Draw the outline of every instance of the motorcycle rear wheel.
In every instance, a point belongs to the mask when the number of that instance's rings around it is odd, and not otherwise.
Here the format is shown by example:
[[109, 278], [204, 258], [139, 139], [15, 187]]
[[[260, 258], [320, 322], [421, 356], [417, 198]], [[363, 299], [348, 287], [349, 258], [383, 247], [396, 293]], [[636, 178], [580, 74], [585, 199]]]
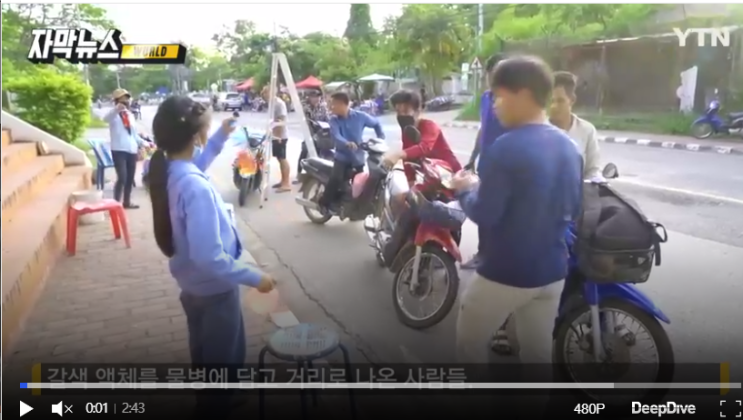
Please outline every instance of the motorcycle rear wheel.
[[415, 257], [415, 247], [409, 247], [403, 257], [404, 262], [395, 274], [393, 282], [392, 293], [393, 304], [398, 318], [404, 325], [414, 329], [426, 329], [434, 326], [444, 320], [452, 309], [458, 295], [460, 281], [455, 259], [438, 244], [429, 243], [423, 246], [421, 254], [425, 256], [426, 254], [434, 256], [444, 263], [445, 269], [449, 280], [446, 292], [446, 297], [436, 312], [423, 319], [415, 319], [409, 316], [401, 306], [401, 296], [397, 293], [401, 282], [408, 280], [402, 275], [408, 271], [408, 267], [412, 264]]
[[[643, 326], [654, 342], [657, 350], [658, 360], [658, 369], [653, 383], [671, 383], [674, 376], [674, 366], [675, 360], [672, 345], [666, 331], [657, 319], [631, 303], [620, 299], [610, 298], [601, 302], [600, 310], [615, 310], [626, 314]], [[575, 382], [576, 380], [570, 368], [570, 363], [566, 357], [565, 351], [569, 335], [576, 321], [590, 311], [589, 305], [582, 305], [560, 319], [555, 331], [553, 349], [553, 362], [561, 378], [555, 378], [555, 382], [568, 381]], [[662, 400], [669, 390], [657, 388], [648, 390], [643, 396], [632, 397], [632, 401], [641, 401], [645, 404], [653, 404]], [[599, 401], [600, 397], [595, 396], [582, 389], [575, 392]], [[612, 405], [611, 401], [606, 404]]]
[[239, 207], [244, 207], [247, 201], [247, 199], [252, 189], [252, 178], [248, 179], [241, 179], [239, 186], [238, 201]]
[[[301, 189], [303, 199], [317, 202], [323, 191], [323, 186], [315, 178], [306, 177]], [[332, 218], [332, 214], [323, 213], [304, 207], [302, 208], [310, 221], [315, 224], [322, 225], [326, 223]], [[319, 218], [317, 214], [320, 214]]]

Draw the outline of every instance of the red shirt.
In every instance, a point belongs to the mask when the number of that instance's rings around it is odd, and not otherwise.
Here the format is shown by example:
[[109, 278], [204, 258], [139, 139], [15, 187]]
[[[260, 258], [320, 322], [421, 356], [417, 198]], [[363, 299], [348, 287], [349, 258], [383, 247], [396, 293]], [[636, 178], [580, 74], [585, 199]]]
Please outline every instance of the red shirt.
[[[402, 138], [403, 148], [406, 155], [406, 159], [417, 159], [423, 157], [442, 160], [449, 164], [454, 173], [458, 172], [462, 167], [449, 146], [440, 128], [434, 121], [426, 119], [420, 119], [417, 127], [421, 135], [421, 140], [419, 144], [415, 144], [406, 137], [403, 132]], [[412, 184], [415, 180], [415, 169], [406, 166], [405, 171], [408, 181]]]

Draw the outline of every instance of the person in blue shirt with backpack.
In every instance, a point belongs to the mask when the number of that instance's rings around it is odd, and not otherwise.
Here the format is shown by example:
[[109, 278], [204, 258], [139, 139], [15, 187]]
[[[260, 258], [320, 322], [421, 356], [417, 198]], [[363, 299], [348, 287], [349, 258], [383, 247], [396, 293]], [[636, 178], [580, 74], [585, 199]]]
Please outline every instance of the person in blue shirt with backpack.
[[[475, 169], [477, 159], [483, 149], [494, 142], [494, 140], [507, 131], [498, 119], [493, 110], [493, 94], [489, 88], [482, 94], [480, 105], [480, 119], [481, 125], [477, 135], [474, 147], [471, 156], [467, 165], [465, 165], [465, 169], [471, 170]], [[478, 226], [478, 253], [473, 256], [470, 260], [461, 264], [461, 268], [467, 270], [472, 270], [476, 269], [479, 262], [480, 246], [482, 242], [482, 231]], [[498, 62], [504, 59], [499, 53], [490, 57], [486, 62], [485, 70], [489, 74]]]
[[[582, 158], [574, 143], [566, 133], [548, 123], [545, 112], [553, 88], [553, 77], [549, 66], [536, 57], [514, 57], [499, 62], [488, 77], [496, 99], [494, 107], [500, 121], [508, 131], [482, 150], [479, 167], [479, 176], [464, 170], [453, 177], [453, 185], [464, 212], [481, 230], [481, 252], [476, 274], [462, 293], [456, 329], [456, 355], [458, 363], [488, 364], [490, 356], [489, 342], [494, 328], [503, 324], [511, 314], [515, 322], [516, 336], [520, 344], [519, 357], [524, 364], [548, 366], [552, 361], [552, 333], [567, 270], [565, 231], [580, 212], [582, 175]], [[534, 400], [534, 409], [541, 409], [544, 405]]]

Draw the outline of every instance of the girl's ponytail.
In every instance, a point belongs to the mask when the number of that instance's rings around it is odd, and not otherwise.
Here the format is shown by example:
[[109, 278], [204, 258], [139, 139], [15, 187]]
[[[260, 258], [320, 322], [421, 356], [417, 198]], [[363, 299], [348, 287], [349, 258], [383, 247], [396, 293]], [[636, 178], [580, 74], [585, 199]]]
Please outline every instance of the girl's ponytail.
[[158, 246], [162, 252], [167, 257], [173, 257], [175, 251], [173, 241], [173, 230], [170, 217], [168, 193], [167, 189], [168, 171], [168, 162], [163, 149], [158, 149], [152, 156], [150, 161], [148, 174], [150, 195], [152, 206], [154, 235]]

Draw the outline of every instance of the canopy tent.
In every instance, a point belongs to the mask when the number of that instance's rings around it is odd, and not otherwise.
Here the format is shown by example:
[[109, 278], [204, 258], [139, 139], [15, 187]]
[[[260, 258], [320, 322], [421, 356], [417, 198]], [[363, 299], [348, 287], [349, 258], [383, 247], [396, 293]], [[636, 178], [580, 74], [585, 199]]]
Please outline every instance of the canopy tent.
[[314, 76], [310, 76], [305, 79], [297, 83], [296, 82], [296, 87], [301, 89], [302, 88], [319, 88], [323, 86], [323, 82], [315, 77]]
[[350, 82], [344, 81], [338, 81], [336, 82], [332, 82], [325, 85], [325, 89], [328, 90], [334, 90], [350, 84]]
[[254, 78], [252, 77], [248, 79], [239, 84], [235, 87], [238, 90], [244, 90], [251, 89], [253, 86], [254, 82]]
[[390, 81], [394, 81], [394, 78], [392, 77], [379, 74], [372, 74], [358, 79], [359, 82], [371, 82]]

